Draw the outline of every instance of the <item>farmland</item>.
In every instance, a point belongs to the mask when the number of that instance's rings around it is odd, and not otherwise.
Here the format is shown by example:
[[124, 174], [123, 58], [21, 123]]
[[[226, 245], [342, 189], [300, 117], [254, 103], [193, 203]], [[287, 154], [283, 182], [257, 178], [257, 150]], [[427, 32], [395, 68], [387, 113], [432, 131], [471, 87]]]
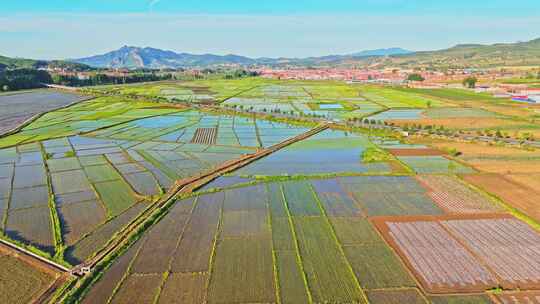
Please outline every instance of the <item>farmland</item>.
[[55, 92], [39, 92], [16, 93], [9, 95], [4, 95], [0, 96], [0, 135], [16, 128], [20, 125], [34, 116], [54, 109], [70, 105], [71, 104], [89, 98], [79, 95]]
[[[0, 138], [0, 213], [2, 238], [67, 267], [88, 265], [94, 269], [66, 288], [61, 302], [104, 303], [486, 303], [533, 295], [540, 290], [538, 212], [538, 150], [428, 138], [412, 138], [370, 129], [350, 128], [339, 122], [355, 117], [387, 121], [429, 119], [507, 119], [504, 113], [463, 105], [471, 100], [481, 103], [493, 102], [483, 96], [446, 92], [432, 93], [428, 91], [316, 81], [284, 81], [257, 79], [151, 83], [139, 85], [97, 87], [87, 91], [97, 98], [44, 114], [14, 134]], [[17, 288], [36, 288], [35, 295], [42, 293], [48, 278], [30, 269]], [[243, 158], [250, 161], [218, 177], [211, 174]], [[22, 268], [12, 256], [7, 267]], [[294, 138], [313, 130], [316, 134], [300, 140]], [[292, 138], [296, 140], [277, 150], [272, 148]], [[315, 130], [321, 119], [333, 121]], [[265, 151], [265, 157], [249, 159]]]
[[0, 278], [1, 285], [0, 301], [3, 303], [27, 303], [37, 299], [42, 292], [56, 279], [56, 274], [45, 269], [41, 269], [30, 263], [13, 255], [9, 250], [0, 245], [0, 264], [2, 271]]

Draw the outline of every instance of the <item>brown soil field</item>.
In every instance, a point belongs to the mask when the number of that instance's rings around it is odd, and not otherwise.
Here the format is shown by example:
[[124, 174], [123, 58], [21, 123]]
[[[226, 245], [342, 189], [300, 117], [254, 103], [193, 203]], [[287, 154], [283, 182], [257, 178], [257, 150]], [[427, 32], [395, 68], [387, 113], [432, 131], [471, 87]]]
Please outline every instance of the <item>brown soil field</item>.
[[538, 205], [540, 201], [540, 192], [535, 191], [518, 183], [512, 181], [499, 174], [471, 174], [462, 176], [464, 180], [484, 190], [493, 194], [514, 208], [526, 214], [537, 221], [540, 220], [540, 209]]
[[397, 156], [433, 156], [444, 155], [445, 153], [439, 150], [433, 149], [388, 149], [388, 150], [392, 155]]
[[540, 191], [540, 173], [528, 173], [526, 174], [516, 174], [506, 175], [507, 178], [513, 181], [523, 185], [537, 191]]
[[25, 255], [21, 255], [5, 245], [0, 245], [0, 269], [3, 269], [0, 273], [0, 303], [28, 303], [37, 300], [40, 296], [46, 292], [48, 288], [60, 278], [60, 273], [51, 268], [47, 265]]
[[496, 160], [471, 160], [467, 159], [466, 162], [471, 165], [477, 170], [491, 173], [508, 174], [531, 173], [535, 173], [540, 172], [540, 160], [506, 160], [502, 159]]
[[528, 117], [534, 115], [534, 106], [530, 105], [523, 104], [523, 105], [519, 104], [513, 105], [496, 105], [484, 104], [480, 104], [476, 106], [491, 112], [498, 113], [504, 115], [523, 117]]
[[540, 157], [540, 150], [532, 151], [513, 147], [490, 145], [482, 143], [454, 142], [450, 141], [427, 139], [415, 139], [414, 142], [419, 143], [428, 144], [438, 149], [447, 149], [454, 148], [463, 154], [464, 157], [493, 156], [501, 157], [504, 156], [511, 156], [536, 157]]
[[516, 126], [521, 126], [527, 124], [526, 122], [509, 120], [505, 119], [485, 117], [479, 118], [472, 118], [469, 117], [465, 118], [455, 118], [433, 119], [424, 118], [420, 119], [404, 120], [389, 120], [389, 122], [399, 126], [412, 125], [412, 124], [425, 126], [429, 125], [442, 126], [449, 129], [481, 129], [500, 128]]
[[485, 143], [454, 142], [435, 139], [416, 138], [411, 140], [414, 143], [425, 144], [441, 150], [455, 149], [462, 154], [458, 158], [478, 170], [493, 173], [502, 173], [506, 174], [517, 173], [540, 173], [540, 150], [528, 150], [515, 147], [492, 145]]

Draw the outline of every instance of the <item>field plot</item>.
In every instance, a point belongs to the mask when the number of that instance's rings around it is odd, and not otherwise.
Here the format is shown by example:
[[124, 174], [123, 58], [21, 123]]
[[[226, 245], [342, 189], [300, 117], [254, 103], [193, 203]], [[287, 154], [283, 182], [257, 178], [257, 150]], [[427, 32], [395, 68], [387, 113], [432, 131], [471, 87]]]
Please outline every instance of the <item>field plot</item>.
[[520, 211], [537, 220], [540, 220], [540, 208], [538, 208], [538, 203], [540, 200], [540, 194], [537, 192], [520, 184], [510, 181], [503, 176], [498, 174], [476, 174], [472, 175], [467, 175], [463, 176], [464, 180], [484, 190], [497, 196], [510, 206]]
[[238, 170], [235, 174], [244, 175], [270, 175], [295, 174], [312, 175], [332, 173], [358, 173], [375, 172], [380, 173], [387, 172], [391, 172], [391, 168], [389, 164], [385, 162], [373, 163], [363, 163], [363, 154], [366, 149], [374, 146], [364, 135], [349, 134], [339, 131], [327, 130], [303, 141], [296, 143], [277, 152], [265, 158]]
[[[365, 297], [347, 257], [344, 253], [331, 225], [319, 207], [316, 195], [309, 181], [296, 181], [242, 187], [209, 194], [202, 194], [193, 199], [181, 201], [137, 243], [139, 254], [135, 256], [130, 248], [131, 263], [121, 257], [104, 275], [104, 279], [117, 283], [120, 276], [117, 271], [130, 272], [122, 286], [130, 286], [143, 277], [163, 277], [164, 272], [168, 274], [158, 297], [160, 303], [177, 302], [179, 297], [187, 303], [199, 303], [203, 298], [209, 303], [275, 303], [278, 297], [283, 303], [303, 303], [311, 298], [316, 302], [344, 302], [365, 303]], [[403, 269], [389, 249], [378, 248], [366, 258], [353, 252], [358, 270], [365, 268], [377, 280], [392, 286], [408, 286], [409, 282], [405, 273], [396, 270]], [[369, 245], [385, 246], [365, 219], [358, 218], [366, 228], [364, 232], [358, 232], [354, 229], [347, 230], [347, 225], [344, 221], [339, 230], [344, 242], [359, 247], [358, 240], [364, 238]], [[113, 292], [108, 286], [99, 283], [90, 291], [89, 296], [102, 299], [109, 298]], [[378, 275], [368, 265], [374, 260], [394, 268], [393, 272]], [[153, 279], [139, 291], [156, 295]], [[333, 190], [331, 185], [319, 186], [319, 190]], [[121, 288], [114, 297], [125, 296]], [[340, 194], [337, 188], [333, 193]], [[381, 258], [370, 256], [378, 254]]]
[[26, 93], [22, 93], [0, 96], [0, 135], [15, 128], [31, 118], [35, 115], [68, 105], [88, 98], [84, 96], [50, 90], [39, 90]]
[[366, 292], [370, 303], [375, 304], [400, 304], [404, 303], [417, 304], [427, 304], [427, 302], [422, 296], [416, 289], [402, 289], [398, 290], [390, 290], [370, 291]]
[[188, 151], [190, 146], [199, 145], [203, 146], [202, 151], [210, 146], [215, 145], [248, 149], [269, 146], [307, 131], [307, 129], [286, 124], [253, 119], [239, 116], [220, 115], [190, 110], [132, 121], [109, 128], [90, 133], [91, 136], [105, 139], [126, 140], [140, 142], [129, 146], [134, 149], [145, 149], [152, 148], [165, 151]]
[[443, 155], [445, 154], [441, 151], [435, 149], [423, 148], [392, 148], [387, 150], [393, 155], [396, 156], [438, 156]]
[[410, 120], [422, 118], [421, 117], [422, 110], [410, 109], [393, 109], [367, 117], [367, 119], [379, 121], [400, 120]]
[[468, 219], [461, 217], [422, 218], [379, 218], [374, 222], [390, 244], [396, 248], [406, 263], [415, 274], [427, 291], [432, 293], [479, 292], [498, 286], [511, 289], [519, 288], [534, 289], [539, 288], [540, 267], [537, 247], [540, 237], [538, 233], [524, 223], [510, 216], [491, 215], [483, 217], [479, 216]]
[[212, 145], [216, 143], [217, 128], [200, 128], [196, 129], [195, 134], [192, 140], [191, 139], [191, 143]]
[[[365, 298], [353, 273], [351, 273], [348, 262], [340, 250], [337, 243], [332, 235], [332, 229], [323, 217], [293, 217], [293, 221], [298, 241], [299, 251], [310, 288], [313, 300], [317, 302], [365, 302]], [[334, 271], [327, 271], [332, 268]]]
[[416, 179], [428, 189], [428, 194], [434, 202], [435, 202], [444, 210], [449, 213], [467, 214], [468, 213], [484, 213], [503, 212], [502, 207], [497, 204], [485, 195], [474, 190], [464, 183], [452, 176], [444, 175], [417, 175]]
[[154, 298], [158, 294], [160, 285], [162, 280], [162, 275], [147, 275], [143, 276], [137, 275], [129, 275], [121, 284], [111, 300], [111, 303], [123, 304], [124, 303], [153, 303]]
[[[158, 108], [160, 106], [153, 103], [134, 101], [119, 97], [102, 97], [88, 101], [60, 110], [48, 113], [44, 115], [24, 128], [16, 134], [0, 139], [0, 147], [8, 147], [27, 142], [33, 142], [74, 135], [79, 133], [88, 132], [129, 121], [146, 117], [176, 112], [181, 111], [177, 109]], [[67, 152], [65, 147], [50, 147], [51, 152], [55, 153]]]
[[239, 184], [247, 183], [251, 181], [252, 181], [252, 179], [239, 177], [237, 176], [222, 176], [207, 184], [198, 191], [203, 191], [211, 189], [221, 189], [230, 187]]
[[377, 103], [366, 100], [360, 96], [357, 88], [340, 83], [316, 83], [296, 82], [292, 81], [285, 84], [276, 85], [272, 84], [261, 85], [238, 96], [228, 99], [220, 105], [226, 107], [265, 113], [272, 113], [276, 115], [322, 117], [334, 120], [343, 120], [354, 117], [364, 117], [385, 108]]
[[377, 103], [383, 105], [388, 108], [418, 108], [422, 109], [430, 107], [439, 107], [447, 105], [441, 99], [423, 95], [411, 90], [406, 90], [381, 86], [362, 86], [360, 89], [361, 95], [365, 97], [369, 100]]
[[455, 108], [433, 108], [429, 109], [424, 112], [424, 116], [434, 119], [459, 118], [466, 117], [497, 117], [498, 115], [494, 113], [478, 108], [459, 108], [453, 107]]
[[169, 303], [206, 303], [206, 286], [208, 278], [207, 274], [191, 273], [174, 273], [169, 275], [160, 294], [158, 303], [168, 304]]
[[436, 222], [416, 221], [418, 222], [387, 222], [383, 232], [388, 236], [387, 240], [397, 248], [404, 257], [411, 270], [414, 271], [426, 290], [435, 293], [477, 291], [482, 291], [498, 285], [497, 278], [478, 262], [475, 257], [471, 254], [454, 239]]
[[275, 296], [275, 290], [273, 272], [273, 265], [271, 247], [271, 241], [265, 238], [261, 239], [257, 238], [234, 238], [219, 241], [216, 249], [216, 258], [209, 288], [209, 303], [272, 303], [276, 301]]
[[444, 213], [427, 195], [425, 189], [413, 178], [405, 176], [360, 176], [356, 177], [340, 177], [338, 179], [343, 188], [351, 194], [368, 216], [397, 215], [424, 215], [428, 214], [435, 215]]
[[281, 303], [305, 303], [309, 302], [309, 291], [306, 285], [298, 263], [298, 257], [295, 251], [289, 250], [291, 251], [275, 251], [276, 258], [277, 280], [279, 284], [279, 290]]
[[404, 163], [417, 173], [420, 174], [460, 174], [475, 173], [474, 169], [461, 164], [457, 162], [442, 156], [398, 156], [398, 159]]
[[402, 265], [397, 257], [385, 243], [378, 239], [376, 243], [355, 245], [349, 245], [344, 247], [345, 254], [350, 263], [352, 268], [362, 287], [368, 289], [412, 287], [417, 285]]
[[125, 212], [116, 217], [109, 220], [105, 223], [97, 227], [72, 245], [68, 246], [65, 253], [65, 260], [74, 265], [76, 265], [88, 259], [96, 251], [103, 247], [112, 236], [123, 227], [126, 225], [142, 211], [146, 207], [144, 203], [136, 204]]
[[106, 303], [112, 295], [114, 291], [122, 280], [126, 271], [129, 267], [132, 260], [137, 253], [143, 242], [138, 242], [130, 248], [106, 271], [104, 275], [94, 286], [85, 297], [81, 303], [85, 304], [102, 303]]
[[540, 235], [526, 224], [515, 219], [479, 219], [477, 220], [454, 220], [440, 222], [445, 227], [464, 242], [501, 280], [500, 284], [504, 287], [516, 289], [536, 289], [540, 287], [540, 253], [537, 248], [540, 243]]
[[0, 273], [0, 303], [6, 303], [21, 304], [30, 303], [36, 300], [56, 278], [56, 274], [49, 270], [43, 269], [29, 263], [18, 257], [12, 255], [2, 247], [0, 247], [0, 269], [3, 269]]

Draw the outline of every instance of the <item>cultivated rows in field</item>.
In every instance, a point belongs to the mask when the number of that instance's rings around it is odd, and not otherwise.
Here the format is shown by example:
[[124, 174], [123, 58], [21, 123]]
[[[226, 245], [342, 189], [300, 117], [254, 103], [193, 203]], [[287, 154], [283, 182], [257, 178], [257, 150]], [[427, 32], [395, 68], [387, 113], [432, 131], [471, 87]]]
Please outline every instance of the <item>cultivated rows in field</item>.
[[[369, 298], [386, 297], [374, 291], [366, 295], [366, 291], [417, 286], [414, 281], [365, 216], [364, 205], [355, 199], [348, 190], [357, 178], [356, 185], [362, 185], [370, 178], [374, 178], [373, 185], [382, 185], [388, 189], [399, 189], [404, 192], [422, 188], [415, 180], [407, 177], [353, 177], [344, 182], [339, 178], [309, 181], [303, 180], [264, 184], [226, 190], [177, 202], [173, 209], [106, 272], [101, 280], [90, 291], [84, 302], [89, 303], [111, 299], [113, 303], [125, 302], [141, 296], [156, 300], [160, 303], [201, 303], [271, 303], [279, 301], [283, 303], [305, 303], [311, 301], [315, 303], [364, 303]], [[416, 290], [396, 292], [405, 299], [421, 298]], [[425, 208], [411, 201], [411, 206], [417, 205], [417, 210], [437, 210], [434, 204]], [[384, 208], [378, 211], [386, 215]]]
[[67, 245], [68, 259], [71, 263], [83, 260], [107, 241], [112, 234], [138, 213], [135, 212], [121, 221], [114, 218], [123, 214], [137, 202], [152, 199], [170, 187], [174, 180], [192, 176], [207, 171], [223, 162], [241, 156], [240, 152], [233, 153], [234, 149], [209, 153], [192, 149], [188, 152], [176, 151], [167, 151], [171, 147], [161, 146], [145, 149], [137, 142], [106, 140], [79, 136], [57, 139], [0, 150], [0, 165], [3, 170], [0, 177], [1, 210], [4, 215], [5, 233], [11, 238], [31, 244], [53, 254], [55, 245], [50, 205], [54, 205], [60, 224], [63, 244]]
[[215, 144], [216, 140], [217, 128], [200, 128], [196, 129], [195, 133], [190, 143], [203, 144], [211, 145]]
[[39, 268], [16, 256], [2, 248], [0, 248], [0, 277], [0, 303], [4, 303], [23, 304], [30, 303], [38, 298], [41, 293], [56, 279], [56, 273]]
[[153, 103], [143, 102], [138, 102], [117, 97], [101, 97], [89, 101], [83, 102], [65, 109], [47, 113], [21, 130], [21, 131], [13, 135], [6, 137], [0, 139], [0, 148], [12, 146], [19, 144], [33, 142], [47, 139], [84, 133], [111, 126], [124, 122], [151, 116], [168, 114], [181, 111], [177, 109], [163, 108]]
[[475, 173], [474, 169], [449, 158], [445, 156], [441, 151], [421, 145], [404, 144], [397, 141], [383, 141], [374, 141], [380, 144], [380, 146], [386, 149], [399, 160], [418, 174], [464, 174]]
[[419, 108], [423, 109], [431, 107], [438, 107], [445, 106], [446, 103], [437, 98], [428, 97], [417, 92], [410, 90], [381, 86], [368, 86], [361, 86], [360, 88], [361, 95], [388, 108]]
[[266, 112], [270, 113], [304, 115], [323, 117], [330, 119], [342, 120], [353, 117], [363, 117], [383, 109], [379, 104], [368, 101], [358, 95], [358, 91], [354, 87], [341, 84], [321, 85], [295, 84], [297, 85], [271, 85], [261, 86], [248, 91], [238, 96], [226, 100], [222, 105], [226, 107], [234, 107], [241, 109], [259, 112]]
[[409, 167], [415, 172], [419, 174], [462, 174], [475, 173], [474, 169], [450, 159], [443, 156], [397, 156], [398, 159]]
[[459, 238], [502, 280], [501, 285], [508, 288], [516, 288], [523, 289], [536, 288], [540, 287], [540, 253], [539, 249], [540, 239], [540, 235], [524, 223], [514, 219], [498, 219], [494, 220], [463, 220], [443, 221], [442, 225]]
[[80, 101], [86, 98], [80, 95], [44, 90], [26, 93], [16, 93], [9, 95], [4, 95], [0, 96], [0, 135], [15, 128], [31, 118], [35, 115], [68, 105], [75, 102]]
[[467, 214], [468, 213], [490, 213], [499, 211], [503, 211], [501, 207], [497, 205], [485, 195], [475, 191], [455, 177], [447, 175], [417, 175], [416, 177], [428, 190], [428, 195], [442, 208], [449, 213]]
[[466, 291], [468, 289], [481, 291], [497, 285], [497, 280], [487, 269], [477, 262], [473, 256], [454, 239], [436, 222], [424, 222], [394, 223], [390, 222], [387, 224], [389, 229], [388, 233], [401, 251], [413, 269], [419, 276], [424, 283], [427, 290], [434, 292]]
[[[91, 135], [100, 138], [122, 140], [138, 141], [147, 145], [154, 145], [165, 144], [171, 147], [179, 147], [183, 144], [197, 144], [205, 146], [212, 145], [253, 148], [270, 146], [305, 132], [306, 128], [290, 126], [286, 124], [235, 116], [205, 114], [197, 111], [184, 111], [177, 113], [143, 119], [122, 124], [109, 128], [91, 133]], [[209, 141], [200, 142], [198, 138], [203, 134], [209, 135]], [[212, 133], [198, 133], [200, 132], [210, 132]]]
[[526, 224], [508, 216], [491, 216], [483, 219], [468, 218], [441, 218], [436, 221], [428, 219], [424, 220], [414, 218], [402, 220], [387, 218], [378, 220], [378, 227], [385, 234], [388, 241], [395, 246], [409, 266], [423, 284], [426, 290], [437, 293], [453, 292], [481, 291], [499, 286], [507, 288], [534, 289], [540, 288], [540, 254], [538, 247], [540, 235]]
[[[304, 128], [241, 117], [205, 115], [195, 111], [182, 111], [177, 109], [145, 108], [146, 103], [134, 104], [130, 109], [122, 102], [106, 104], [107, 97], [96, 101], [82, 103], [64, 110], [50, 113], [46, 115], [50, 120], [37, 120], [18, 134], [2, 139], [6, 144], [18, 141], [21, 133], [34, 134], [20, 139], [31, 143], [0, 149], [0, 195], [1, 227], [4, 234], [11, 238], [36, 247], [51, 254], [57, 249], [66, 248], [66, 259], [71, 263], [79, 263], [87, 258], [143, 209], [147, 202], [155, 199], [177, 180], [201, 174], [225, 162], [253, 152], [262, 145], [272, 145], [304, 132]], [[101, 129], [85, 136], [60, 136], [75, 132], [88, 132], [97, 128]], [[69, 127], [60, 122], [62, 115], [70, 123]], [[203, 132], [198, 137], [195, 130], [216, 130], [213, 132]], [[227, 142], [228, 146], [212, 145]], [[156, 141], [145, 141], [157, 137]]]

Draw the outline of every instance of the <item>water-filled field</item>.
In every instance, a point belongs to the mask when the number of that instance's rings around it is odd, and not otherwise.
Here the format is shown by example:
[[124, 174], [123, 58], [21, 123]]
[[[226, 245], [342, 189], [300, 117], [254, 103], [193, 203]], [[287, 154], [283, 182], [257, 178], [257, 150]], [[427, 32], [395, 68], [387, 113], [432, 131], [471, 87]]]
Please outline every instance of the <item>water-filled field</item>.
[[[339, 130], [331, 123], [330, 128], [286, 146], [227, 174], [211, 178], [193, 192], [172, 199], [170, 209], [164, 208], [123, 246], [112, 253], [79, 289], [73, 290], [76, 300], [85, 303], [396, 303], [491, 303], [492, 299], [531, 298], [539, 287], [536, 243], [540, 237], [537, 227], [537, 152], [504, 147], [395, 136], [381, 132]], [[457, 102], [469, 103], [468, 94], [441, 92], [441, 96], [417, 90], [355, 85], [333, 82], [278, 81], [257, 79], [148, 84], [97, 88], [118, 96], [101, 97], [46, 114], [15, 134], [0, 138], [0, 227], [3, 238], [63, 264], [78, 265], [89, 260], [179, 182], [203, 176], [228, 163], [251, 156], [313, 129], [316, 123], [303, 123], [295, 119], [312, 117], [342, 120], [355, 117], [386, 120], [447, 119], [507, 119], [491, 109], [473, 109]], [[41, 289], [46, 278], [34, 272], [19, 285]], [[213, 107], [190, 107], [190, 103], [214, 103]], [[6, 283], [0, 282], [2, 290], [13, 290]], [[490, 291], [500, 287], [506, 289], [501, 294]], [[272, 119], [252, 112], [276, 115]]]

